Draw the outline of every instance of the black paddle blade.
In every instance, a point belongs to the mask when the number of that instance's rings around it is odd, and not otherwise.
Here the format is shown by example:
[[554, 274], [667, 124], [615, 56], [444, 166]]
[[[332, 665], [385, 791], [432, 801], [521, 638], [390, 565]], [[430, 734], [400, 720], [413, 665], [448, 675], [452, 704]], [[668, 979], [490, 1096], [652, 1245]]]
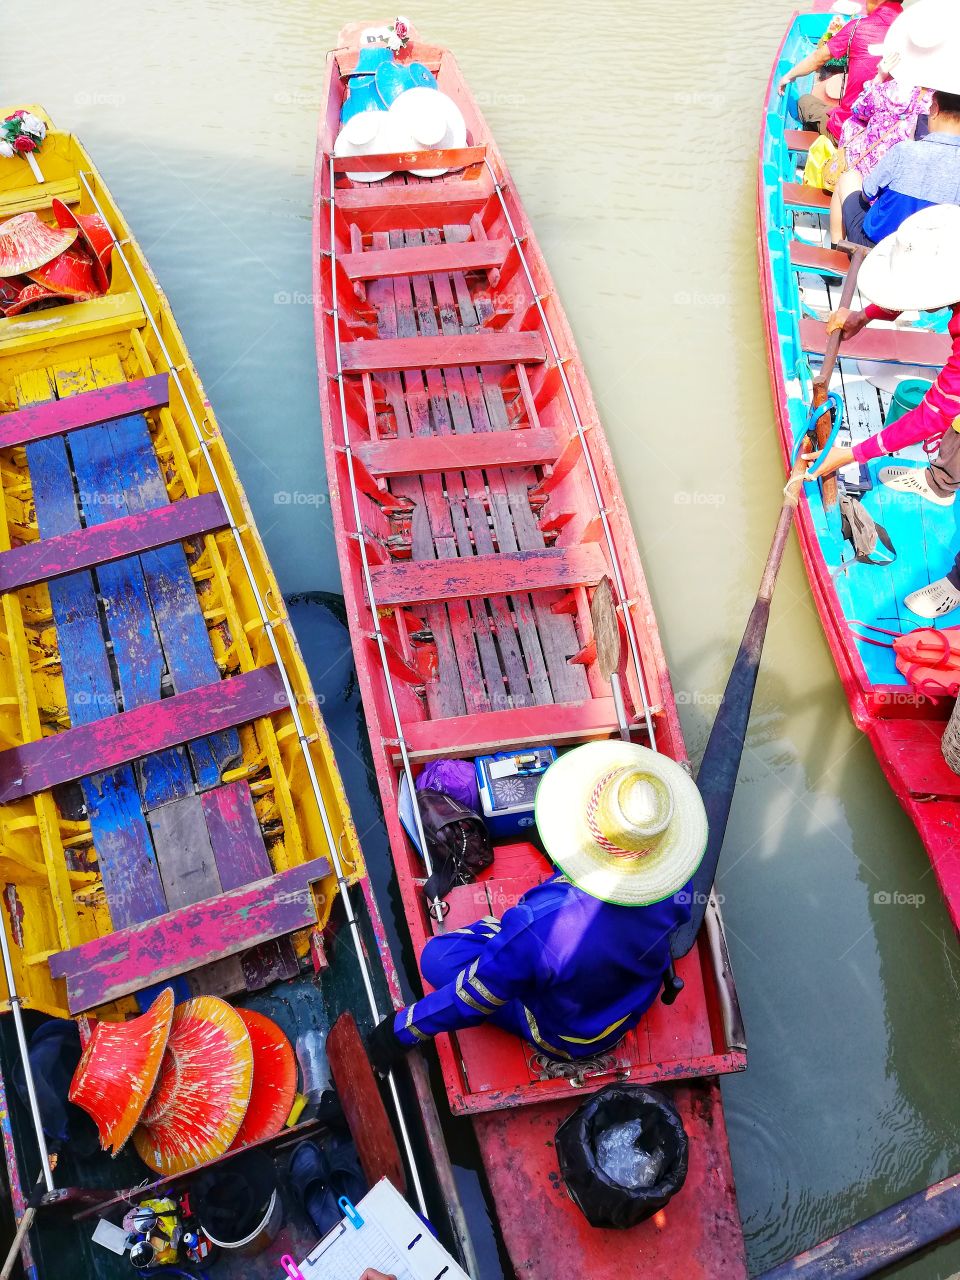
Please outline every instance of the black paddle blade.
[[708, 837], [705, 855], [693, 879], [691, 917], [689, 921], [675, 930], [671, 938], [671, 954], [675, 960], [687, 954], [694, 944], [702, 922], [715, 878], [735, 789], [747, 731], [770, 610], [770, 599], [760, 596], [754, 604], [710, 734], [697, 777], [697, 782], [708, 817]]

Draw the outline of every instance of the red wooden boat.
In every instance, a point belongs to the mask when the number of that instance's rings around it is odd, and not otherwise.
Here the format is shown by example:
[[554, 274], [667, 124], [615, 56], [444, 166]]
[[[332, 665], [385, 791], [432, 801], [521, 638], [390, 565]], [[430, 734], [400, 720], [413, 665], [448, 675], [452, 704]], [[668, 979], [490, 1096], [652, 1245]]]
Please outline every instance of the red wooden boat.
[[[435, 930], [453, 928], [510, 905], [551, 869], [531, 843], [503, 842], [482, 881], [452, 890], [444, 922], [433, 920], [421, 889], [426, 873], [398, 818], [398, 788], [430, 760], [615, 737], [619, 723], [610, 684], [598, 669], [590, 612], [593, 589], [606, 575], [612, 580], [626, 642], [621, 678], [633, 738], [683, 761], [685, 753], [671, 685], [629, 518], [578, 352], [533, 232], [499, 151], [450, 52], [414, 37], [397, 60], [425, 62], [467, 120], [467, 145], [452, 151], [343, 159], [332, 156], [349, 74], [357, 63], [361, 27], [349, 26], [329, 59], [316, 169], [314, 250], [318, 362], [331, 503], [356, 662], [403, 905], [417, 954]], [[676, 1006], [657, 1005], [617, 1049], [573, 1078], [549, 1074], [522, 1043], [490, 1027], [438, 1038], [437, 1047], [451, 1110], [472, 1117], [504, 1237], [518, 1275], [553, 1280], [558, 1274], [667, 1280], [746, 1277], [744, 1254], [717, 1075], [745, 1067], [743, 1034], [718, 913], [711, 912], [697, 945], [679, 966], [686, 986]], [[622, 1079], [664, 1086], [684, 1116], [692, 1148], [687, 1186], [657, 1217], [628, 1232], [593, 1230], [570, 1200], [558, 1172], [552, 1137], [560, 1123], [593, 1090]], [[382, 181], [351, 181], [346, 171], [393, 172]], [[412, 175], [423, 168], [449, 170], [434, 180]]]
[[[801, 549], [813, 595], [856, 725], [867, 734], [889, 784], [921, 835], [954, 924], [960, 928], [960, 864], [957, 824], [960, 813], [960, 777], [946, 765], [939, 745], [953, 701], [920, 695], [897, 669], [882, 632], [907, 633], [920, 627], [956, 626], [955, 616], [926, 623], [904, 607], [904, 595], [945, 574], [955, 555], [955, 516], [952, 508], [933, 509], [919, 498], [893, 494], [876, 480], [883, 458], [859, 475], [841, 474], [877, 521], [886, 527], [901, 554], [890, 567], [853, 563], [834, 505], [825, 505], [820, 486], [807, 486], [796, 516]], [[800, 183], [806, 152], [815, 135], [801, 130], [795, 112], [797, 95], [809, 87], [797, 80], [794, 91], [779, 97], [777, 79], [816, 45], [833, 16], [823, 3], [793, 17], [776, 58], [766, 94], [761, 134], [758, 194], [758, 237], [760, 276], [770, 366], [781, 447], [786, 459], [807, 417], [813, 379], [824, 353], [826, 317], [838, 301], [849, 258], [828, 245], [829, 194]], [[905, 318], [897, 325], [873, 325], [843, 346], [830, 386], [845, 403], [845, 423], [839, 443], [854, 442], [883, 428], [895, 383], [906, 377], [934, 378], [949, 354], [949, 337], [930, 328], [929, 317]], [[920, 448], [896, 459], [925, 466]]]

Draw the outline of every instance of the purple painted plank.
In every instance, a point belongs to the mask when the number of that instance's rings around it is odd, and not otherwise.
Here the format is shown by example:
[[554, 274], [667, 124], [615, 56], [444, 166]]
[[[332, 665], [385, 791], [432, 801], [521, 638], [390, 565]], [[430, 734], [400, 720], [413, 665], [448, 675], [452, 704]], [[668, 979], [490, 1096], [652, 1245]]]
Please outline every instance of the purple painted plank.
[[147, 378], [81, 393], [63, 399], [43, 402], [0, 416], [0, 448], [7, 448], [65, 433], [79, 428], [109, 421], [134, 413], [165, 405], [169, 403], [168, 374], [162, 373]]
[[63, 732], [0, 753], [0, 803], [4, 803], [123, 764], [215, 732], [249, 722], [258, 717], [276, 714], [288, 705], [279, 668], [271, 665], [88, 724], [77, 726]]
[[0, 592], [7, 592], [29, 585], [118, 560], [201, 533], [226, 526], [230, 522], [218, 493], [208, 493], [148, 511], [138, 513], [31, 543], [0, 553]]
[[203, 793], [201, 801], [208, 831], [222, 887], [225, 891], [235, 889], [270, 875], [272, 868], [246, 780], [241, 780]]
[[330, 863], [321, 857], [235, 891], [185, 907], [154, 920], [116, 932], [49, 958], [51, 974], [56, 978], [66, 977], [69, 1009], [73, 1014], [88, 1010], [209, 963], [231, 956], [252, 946], [317, 924], [314, 898], [309, 886], [330, 873]]

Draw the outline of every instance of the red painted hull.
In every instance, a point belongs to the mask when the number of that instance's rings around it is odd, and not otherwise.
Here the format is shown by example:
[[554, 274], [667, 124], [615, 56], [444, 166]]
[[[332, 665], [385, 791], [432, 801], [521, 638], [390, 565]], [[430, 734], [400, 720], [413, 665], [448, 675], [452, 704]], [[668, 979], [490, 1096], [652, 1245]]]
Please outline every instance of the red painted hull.
[[[668, 672], [629, 517], [579, 355], [533, 232], [497, 147], [449, 51], [417, 42], [402, 55], [428, 63], [467, 119], [469, 147], [455, 158], [464, 168], [432, 182], [397, 175], [384, 183], [352, 182], [329, 164], [348, 70], [355, 62], [358, 27], [352, 27], [330, 58], [318, 150], [314, 252], [318, 363], [331, 506], [358, 675], [404, 912], [418, 954], [434, 932], [422, 892], [423, 868], [398, 819], [397, 801], [402, 739], [414, 768], [437, 756], [472, 757], [509, 746], [565, 745], [618, 734], [610, 684], [597, 671], [589, 608], [592, 589], [604, 574], [620, 580], [619, 601], [633, 647], [621, 673], [634, 740], [648, 741], [645, 696], [657, 747], [680, 761], [686, 757]], [[686, 990], [671, 1011], [659, 1004], [580, 1086], [545, 1076], [521, 1042], [488, 1027], [439, 1038], [436, 1045], [451, 1110], [472, 1115], [500, 1222], [518, 1276], [553, 1280], [558, 1274], [740, 1280], [746, 1271], [717, 1075], [745, 1067], [745, 1052], [729, 967], [719, 958], [716, 929], [681, 964]], [[590, 1092], [618, 1079], [655, 1083], [673, 1095], [695, 1146], [688, 1185], [659, 1217], [623, 1234], [590, 1229], [559, 1183], [552, 1138], [559, 1123]], [[532, 847], [516, 840], [498, 845], [494, 866], [475, 884], [453, 889], [445, 929], [503, 910], [548, 873]]]
[[[802, 497], [796, 520], [801, 553], [816, 605], [856, 726], [868, 736], [886, 779], [922, 838], [954, 926], [960, 929], [960, 780], [942, 761], [940, 742], [950, 707], [916, 695], [910, 688], [873, 684], [867, 674], [823, 554], [808, 500]], [[765, 181], [763, 157], [768, 137], [768, 117], [765, 109], [761, 129], [757, 213], [759, 273], [769, 363], [781, 451], [788, 470], [794, 432], [788, 408], [788, 389], [781, 353], [771, 256], [768, 250], [774, 227], [769, 188]], [[775, 61], [765, 101], [771, 113], [775, 110]], [[910, 334], [906, 337], [929, 342], [927, 335]], [[827, 6], [816, 3], [810, 10], [821, 13]]]

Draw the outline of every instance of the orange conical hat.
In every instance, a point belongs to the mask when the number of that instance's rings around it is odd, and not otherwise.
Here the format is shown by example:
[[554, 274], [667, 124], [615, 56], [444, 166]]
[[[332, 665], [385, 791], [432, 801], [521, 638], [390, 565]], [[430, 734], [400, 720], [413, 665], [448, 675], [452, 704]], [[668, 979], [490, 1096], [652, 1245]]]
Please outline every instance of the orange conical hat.
[[240, 1129], [252, 1093], [253, 1053], [250, 1035], [240, 1016], [228, 1003], [216, 997], [202, 996], [186, 1001], [176, 1008], [168, 1043], [154, 1093], [132, 1138], [139, 1156], [152, 1169], [163, 1176], [180, 1173], [218, 1157], [230, 1147]]
[[76, 1069], [69, 1093], [69, 1100], [87, 1111], [96, 1123], [103, 1148], [116, 1155], [127, 1141], [147, 1103], [155, 1084], [171, 1028], [174, 1006], [173, 991], [167, 988], [157, 998], [145, 1014], [125, 1022], [102, 1022], [97, 1025]]
[[51, 206], [59, 227], [66, 229], [76, 229], [94, 260], [94, 269], [100, 292], [106, 292], [110, 284], [110, 274], [109, 269], [113, 246], [113, 235], [105, 221], [97, 214], [78, 214], [59, 199], [54, 198]]
[[253, 1078], [251, 1096], [245, 1117], [232, 1147], [238, 1148], [281, 1132], [293, 1106], [297, 1082], [297, 1067], [293, 1049], [285, 1034], [275, 1022], [254, 1010], [237, 1010], [250, 1036], [253, 1052]]
[[52, 228], [42, 221], [35, 212], [29, 211], [18, 215], [0, 224], [0, 279], [26, 273], [44, 265], [73, 244], [79, 234], [76, 229]]

